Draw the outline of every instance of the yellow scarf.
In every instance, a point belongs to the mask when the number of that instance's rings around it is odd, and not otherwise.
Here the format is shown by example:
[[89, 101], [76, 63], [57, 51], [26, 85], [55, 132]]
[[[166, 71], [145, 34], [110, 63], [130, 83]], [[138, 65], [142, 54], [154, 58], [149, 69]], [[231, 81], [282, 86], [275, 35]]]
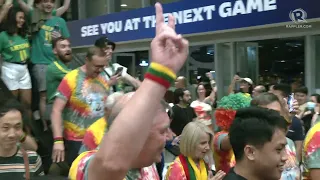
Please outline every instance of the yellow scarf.
[[193, 169], [197, 180], [206, 180], [208, 179], [208, 175], [207, 170], [205, 166], [205, 164], [203, 160], [200, 160], [200, 171], [198, 168], [195, 163], [192, 159], [193, 158], [188, 157], [188, 160], [190, 164]]

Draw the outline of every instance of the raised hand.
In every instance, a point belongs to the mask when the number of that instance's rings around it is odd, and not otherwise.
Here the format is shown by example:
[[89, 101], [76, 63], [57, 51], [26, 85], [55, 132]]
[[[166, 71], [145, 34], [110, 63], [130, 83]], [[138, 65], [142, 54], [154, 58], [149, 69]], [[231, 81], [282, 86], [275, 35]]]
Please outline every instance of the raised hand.
[[12, 5], [13, 1], [14, 0], [6, 0], [5, 3], [7, 5]]
[[189, 50], [189, 46], [188, 41], [181, 36], [175, 32], [175, 20], [173, 16], [169, 14], [169, 21], [167, 25], [164, 21], [163, 10], [160, 3], [156, 3], [155, 7], [156, 9], [156, 35], [151, 44], [152, 56], [152, 61], [158, 63], [167, 67], [177, 73], [181, 68], [184, 64], [187, 58]]

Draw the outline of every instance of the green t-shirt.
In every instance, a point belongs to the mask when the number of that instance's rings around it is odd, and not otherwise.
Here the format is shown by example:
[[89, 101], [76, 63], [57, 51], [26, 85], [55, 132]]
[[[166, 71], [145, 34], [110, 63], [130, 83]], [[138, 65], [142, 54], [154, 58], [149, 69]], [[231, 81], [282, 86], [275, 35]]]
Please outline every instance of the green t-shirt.
[[24, 63], [29, 59], [30, 55], [30, 45], [27, 38], [26, 37], [24, 38], [18, 35], [15, 35], [11, 36], [5, 31], [4, 31], [0, 33], [0, 53], [5, 61], [7, 62], [18, 63]]
[[57, 26], [62, 36], [68, 39], [70, 35], [65, 21], [64, 19], [59, 17], [53, 16], [53, 17], [47, 20], [42, 26], [37, 34], [32, 37], [32, 42], [31, 59], [32, 63], [37, 64], [50, 64], [54, 61], [55, 57], [55, 56], [52, 50], [52, 38], [51, 34], [54, 30], [55, 26]]
[[54, 101], [55, 96], [57, 91], [57, 89], [65, 75], [71, 71], [66, 65], [59, 60], [56, 60], [48, 66], [47, 71], [46, 77], [47, 89], [47, 102], [48, 104], [52, 104]]

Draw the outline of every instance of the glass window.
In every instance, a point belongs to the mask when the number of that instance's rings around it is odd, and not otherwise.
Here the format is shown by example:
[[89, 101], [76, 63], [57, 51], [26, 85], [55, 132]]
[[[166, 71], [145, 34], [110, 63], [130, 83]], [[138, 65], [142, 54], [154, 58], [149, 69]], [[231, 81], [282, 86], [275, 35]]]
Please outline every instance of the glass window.
[[142, 8], [142, 0], [116, 0], [115, 3], [115, 12], [119, 12], [131, 10], [135, 9]]
[[196, 84], [198, 80], [199, 81], [208, 81], [206, 74], [207, 72], [214, 71], [214, 46], [213, 45], [209, 46], [194, 46], [190, 47], [189, 52], [190, 50], [190, 55], [188, 59], [189, 66], [188, 71], [189, 69], [189, 83], [192, 84]]
[[80, 1], [82, 6], [85, 6], [86, 13], [86, 17], [89, 18], [103, 15], [107, 13], [107, 1], [101, 0], [95, 0], [94, 2], [85, 0], [78, 0]]

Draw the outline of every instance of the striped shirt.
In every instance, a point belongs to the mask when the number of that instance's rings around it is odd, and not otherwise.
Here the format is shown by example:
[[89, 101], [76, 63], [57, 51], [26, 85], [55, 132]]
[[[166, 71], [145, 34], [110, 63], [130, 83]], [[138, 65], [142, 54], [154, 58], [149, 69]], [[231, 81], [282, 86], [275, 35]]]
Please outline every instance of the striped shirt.
[[[19, 149], [16, 154], [10, 157], [0, 157], [0, 179], [13, 179], [11, 180], [20, 179], [24, 179], [25, 177], [25, 167], [24, 163], [23, 154]], [[32, 151], [26, 151], [29, 161], [30, 177], [39, 176], [43, 176], [44, 174], [42, 167], [42, 162], [40, 157], [36, 152]]]

